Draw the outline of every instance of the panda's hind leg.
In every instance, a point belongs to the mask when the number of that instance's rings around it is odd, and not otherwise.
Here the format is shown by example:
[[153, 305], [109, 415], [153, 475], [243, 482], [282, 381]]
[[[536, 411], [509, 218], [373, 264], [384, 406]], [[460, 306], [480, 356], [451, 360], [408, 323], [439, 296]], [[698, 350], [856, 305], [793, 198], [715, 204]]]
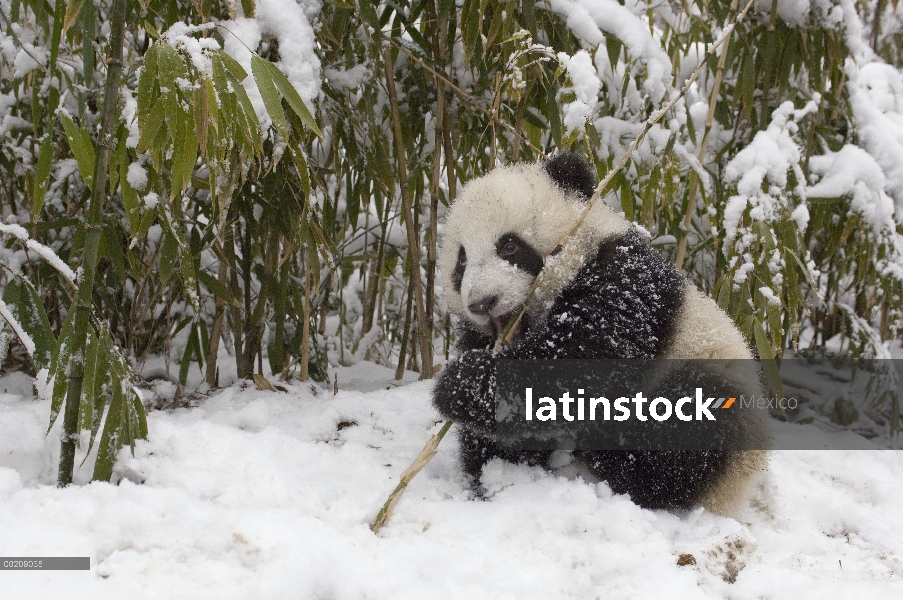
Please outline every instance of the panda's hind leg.
[[628, 494], [635, 503], [647, 509], [689, 509], [701, 502], [705, 495], [723, 476], [728, 466], [730, 457], [728, 452], [710, 451], [646, 451], [612, 450], [608, 451], [586, 451], [581, 454], [591, 470], [601, 478], [606, 480], [614, 493]]

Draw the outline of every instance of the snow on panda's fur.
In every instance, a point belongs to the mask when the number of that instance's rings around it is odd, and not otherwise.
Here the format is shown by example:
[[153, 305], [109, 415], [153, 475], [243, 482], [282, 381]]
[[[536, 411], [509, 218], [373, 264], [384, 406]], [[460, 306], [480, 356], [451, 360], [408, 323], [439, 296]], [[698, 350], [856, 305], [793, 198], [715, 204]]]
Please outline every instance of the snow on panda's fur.
[[[434, 387], [433, 404], [459, 427], [460, 459], [478, 492], [481, 469], [493, 457], [549, 467], [550, 453], [533, 451], [510, 452], [496, 447], [491, 436], [495, 426], [495, 367], [497, 359], [618, 359], [625, 358], [752, 359], [746, 340], [727, 315], [680, 274], [625, 219], [603, 203], [597, 201], [576, 237], [543, 263], [586, 208], [586, 202], [593, 194], [595, 176], [590, 166], [575, 154], [559, 154], [543, 164], [518, 164], [499, 168], [468, 183], [448, 213], [439, 254], [439, 266], [450, 312], [457, 317], [456, 332], [461, 355], [443, 370]], [[689, 508], [699, 503], [720, 514], [731, 513], [767, 464], [765, 451], [689, 452], [585, 451], [575, 453], [598, 476], [607, 481], [615, 493], [628, 493], [635, 502], [647, 508]], [[523, 303], [536, 276], [541, 277], [512, 342], [495, 354], [492, 349], [496, 337]], [[740, 373], [738, 383], [745, 390], [760, 389], [759, 382]]]

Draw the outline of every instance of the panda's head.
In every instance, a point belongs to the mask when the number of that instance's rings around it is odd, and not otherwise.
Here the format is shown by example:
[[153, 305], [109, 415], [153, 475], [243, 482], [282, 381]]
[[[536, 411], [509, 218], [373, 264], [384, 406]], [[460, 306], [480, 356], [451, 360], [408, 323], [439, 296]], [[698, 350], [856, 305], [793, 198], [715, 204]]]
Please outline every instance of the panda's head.
[[439, 263], [449, 311], [482, 330], [498, 334], [525, 302], [535, 278], [543, 271], [540, 287], [527, 304], [525, 324], [536, 323], [558, 293], [574, 276], [586, 258], [591, 258], [601, 238], [626, 231], [627, 222], [602, 203], [592, 211], [577, 239], [561, 252], [543, 262], [586, 209], [595, 185], [594, 169], [576, 154], [558, 154], [544, 163], [512, 165], [498, 168], [486, 175], [469, 182], [449, 210], [439, 253]]

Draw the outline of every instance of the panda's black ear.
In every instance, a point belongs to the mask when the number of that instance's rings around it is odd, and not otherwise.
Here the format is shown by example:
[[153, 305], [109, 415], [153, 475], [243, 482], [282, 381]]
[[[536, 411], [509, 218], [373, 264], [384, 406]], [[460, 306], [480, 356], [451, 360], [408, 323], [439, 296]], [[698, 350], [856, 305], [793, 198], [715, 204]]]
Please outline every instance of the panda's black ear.
[[596, 183], [594, 170], [590, 164], [580, 156], [570, 152], [556, 154], [544, 163], [544, 169], [551, 179], [566, 192], [575, 192], [584, 200], [588, 200], [592, 197]]

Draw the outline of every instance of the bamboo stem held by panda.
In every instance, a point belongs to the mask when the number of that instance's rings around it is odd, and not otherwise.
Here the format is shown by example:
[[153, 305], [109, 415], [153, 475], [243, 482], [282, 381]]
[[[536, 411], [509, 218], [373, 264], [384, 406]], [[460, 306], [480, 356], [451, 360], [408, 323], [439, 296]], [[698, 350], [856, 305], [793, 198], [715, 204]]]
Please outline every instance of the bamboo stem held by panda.
[[437, 446], [451, 427], [453, 421], [447, 421], [437, 434], [433, 435], [410, 466], [402, 473], [398, 484], [386, 501], [371, 526], [371, 530], [375, 533], [386, 523], [399, 499], [401, 494], [410, 482], [435, 455]]
[[421, 348], [421, 359], [423, 367], [420, 373], [420, 379], [431, 379], [433, 370], [432, 335], [428, 328], [428, 321], [425, 314], [423, 287], [420, 278], [420, 247], [415, 224], [406, 166], [405, 149], [394, 77], [394, 69], [390, 47], [386, 45], [381, 48], [386, 75], [386, 85], [389, 98], [393, 128], [393, 134], [407, 237], [411, 260], [415, 315], [418, 331], [417, 337]]
[[[653, 112], [637, 135], [628, 149], [611, 171], [610, 170], [595, 188], [586, 208], [570, 230], [561, 238], [556, 246], [544, 259], [544, 265], [550, 256], [557, 254], [582, 226], [588, 214], [616, 174], [626, 165], [627, 161], [642, 141], [650, 129], [667, 114], [679, 100], [685, 96], [690, 87], [694, 83], [705, 66], [708, 60], [720, 46], [728, 40], [736, 25], [743, 21], [754, 0], [749, 0], [735, 22], [726, 26], [720, 37], [710, 46], [703, 59], [687, 80], [677, 95], [662, 108]], [[527, 303], [541, 283], [543, 273], [540, 271], [539, 275], [535, 278], [521, 308], [518, 313], [507, 325], [496, 341], [494, 351], [499, 351], [502, 347], [510, 342], [522, 318]]]

